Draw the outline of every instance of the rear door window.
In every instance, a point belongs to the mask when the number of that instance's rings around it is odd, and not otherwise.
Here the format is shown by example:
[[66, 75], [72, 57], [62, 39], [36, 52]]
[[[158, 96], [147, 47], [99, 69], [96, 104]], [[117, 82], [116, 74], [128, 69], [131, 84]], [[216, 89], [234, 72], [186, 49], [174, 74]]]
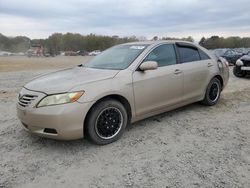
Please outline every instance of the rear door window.
[[179, 46], [177, 47], [179, 52], [180, 58], [180, 62], [182, 63], [186, 63], [190, 62], [199, 61], [201, 60], [200, 55], [198, 49], [191, 47], [185, 47]]
[[211, 59], [204, 51], [200, 50], [199, 51], [201, 59], [202, 60], [206, 60]]

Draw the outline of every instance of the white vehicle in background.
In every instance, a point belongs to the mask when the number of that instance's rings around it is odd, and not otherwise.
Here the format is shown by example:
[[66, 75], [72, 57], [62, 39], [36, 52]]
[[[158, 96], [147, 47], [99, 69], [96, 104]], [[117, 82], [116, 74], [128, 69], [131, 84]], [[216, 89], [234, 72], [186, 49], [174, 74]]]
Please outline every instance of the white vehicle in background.
[[99, 50], [95, 50], [89, 53], [90, 56], [95, 56], [100, 54], [102, 52]]
[[12, 56], [13, 54], [13, 53], [5, 51], [0, 51], [0, 56]]
[[234, 75], [237, 77], [244, 77], [248, 75], [250, 75], [250, 50], [248, 53], [244, 54], [245, 55], [241, 57], [241, 58], [237, 60], [233, 70]]

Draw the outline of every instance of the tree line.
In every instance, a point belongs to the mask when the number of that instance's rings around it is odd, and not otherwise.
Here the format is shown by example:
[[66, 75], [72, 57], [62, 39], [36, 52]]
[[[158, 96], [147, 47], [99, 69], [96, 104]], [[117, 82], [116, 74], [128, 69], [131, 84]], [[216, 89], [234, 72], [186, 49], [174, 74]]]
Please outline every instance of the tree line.
[[249, 48], [250, 46], [250, 37], [242, 37], [244, 38], [238, 37], [230, 37], [226, 38], [217, 36], [211, 36], [213, 37], [207, 38], [203, 37], [200, 41], [199, 44], [204, 47], [208, 49], [226, 48]]
[[[60, 33], [55, 33], [44, 39], [32, 39], [32, 40], [25, 36], [9, 37], [0, 34], [0, 50], [4, 51], [17, 52], [24, 52], [28, 50], [32, 45], [42, 45], [46, 52], [51, 54], [56, 55], [60, 53], [60, 51], [83, 51], [104, 50], [112, 46], [123, 43], [144, 40], [147, 38], [143, 37], [137, 37], [133, 36], [129, 37], [107, 36], [97, 35], [94, 34], [84, 35], [73, 33], [68, 33], [64, 34]], [[237, 37], [231, 37], [225, 38], [217, 36], [213, 36], [209, 38], [204, 37], [200, 40], [199, 44], [204, 47], [208, 49], [225, 48], [239, 48], [243, 47], [248, 48], [250, 47], [250, 37], [243, 37], [245, 38]], [[190, 36], [186, 38], [178, 38], [164, 37], [160, 38], [156, 36], [150, 40], [183, 40], [187, 41], [194, 42], [194, 39]]]
[[30, 39], [27, 37], [22, 36], [12, 37], [7, 37], [3, 35], [0, 32], [0, 50], [4, 51], [15, 52], [25, 52], [28, 48], [29, 50], [30, 44]]
[[55, 33], [45, 39], [32, 39], [32, 40], [27, 37], [23, 36], [13, 37], [7, 37], [1, 34], [0, 35], [0, 50], [4, 51], [17, 52], [23, 52], [27, 51], [30, 47], [40, 45], [44, 48], [45, 52], [47, 52], [54, 55], [58, 55], [61, 51], [83, 51], [104, 50], [112, 46], [123, 43], [138, 41], [139, 39], [134, 36], [128, 37], [123, 37], [121, 38], [117, 36], [104, 36], [92, 34], [86, 35], [71, 33], [61, 34], [63, 33]]
[[58, 33], [54, 33], [46, 39], [42, 39], [34, 40], [30, 41], [33, 43], [39, 43], [43, 45], [47, 50], [49, 53], [53, 54], [57, 54], [61, 51], [79, 51], [77, 50], [87, 51], [100, 50], [102, 51], [110, 47], [118, 44], [136, 41], [138, 40], [135, 36], [129, 37], [125, 37], [121, 38], [117, 36], [104, 36], [92, 34], [86, 35], [77, 34], [69, 33], [64, 34]]

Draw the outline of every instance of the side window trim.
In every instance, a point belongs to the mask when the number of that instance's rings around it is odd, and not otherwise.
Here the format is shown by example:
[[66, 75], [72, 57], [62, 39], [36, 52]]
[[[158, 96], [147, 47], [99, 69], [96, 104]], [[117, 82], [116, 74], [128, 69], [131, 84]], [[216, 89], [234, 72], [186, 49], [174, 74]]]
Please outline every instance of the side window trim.
[[[178, 52], [178, 60], [179, 64], [189, 63], [187, 62], [181, 62], [181, 60], [180, 51], [178, 47], [188, 48], [197, 50], [199, 55], [200, 60], [198, 61], [202, 61], [202, 59], [200, 53], [200, 49], [197, 47], [191, 44], [183, 42], [177, 42], [175, 43], [177, 54]], [[194, 62], [196, 61], [191, 61]]]
[[195, 46], [191, 44], [183, 42], [176, 42], [176, 45], [179, 47], [191, 48], [197, 50], [199, 49]]
[[173, 44], [174, 49], [176, 57], [176, 64], [181, 64], [180, 58], [178, 52], [178, 48], [177, 50], [176, 44]]
[[182, 64], [181, 61], [179, 52], [176, 42], [174, 45], [175, 52], [176, 54], [177, 64]]

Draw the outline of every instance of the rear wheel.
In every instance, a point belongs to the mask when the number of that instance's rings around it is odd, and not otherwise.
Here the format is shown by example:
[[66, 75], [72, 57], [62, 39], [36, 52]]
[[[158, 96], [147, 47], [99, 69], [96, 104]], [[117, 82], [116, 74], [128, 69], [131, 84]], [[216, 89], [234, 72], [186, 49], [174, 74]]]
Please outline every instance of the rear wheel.
[[236, 65], [235, 67], [234, 65], [233, 72], [236, 77], [245, 77], [246, 75], [246, 71], [242, 70], [241, 71], [241, 67]]
[[202, 101], [203, 104], [208, 106], [212, 106], [216, 104], [217, 104], [218, 101], [220, 97], [221, 89], [221, 85], [220, 81], [216, 78], [213, 78], [210, 82], [207, 87], [205, 96], [203, 100]]
[[111, 143], [119, 139], [122, 135], [127, 125], [128, 121], [128, 117], [127, 112], [124, 106], [118, 101], [110, 99], [106, 100], [105, 100], [98, 103], [91, 109], [89, 117], [88, 116], [86, 127], [87, 125], [87, 133], [91, 140], [95, 143], [101, 145], [103, 145]]

